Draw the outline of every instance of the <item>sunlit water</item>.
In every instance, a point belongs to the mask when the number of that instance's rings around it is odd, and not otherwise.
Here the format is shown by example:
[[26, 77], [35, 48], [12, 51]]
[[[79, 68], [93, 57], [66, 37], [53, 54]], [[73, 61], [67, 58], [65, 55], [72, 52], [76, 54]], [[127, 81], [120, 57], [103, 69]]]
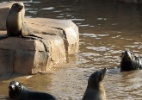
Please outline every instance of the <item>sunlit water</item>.
[[90, 74], [97, 70], [107, 67], [109, 69], [103, 81], [106, 90], [107, 100], [141, 100], [142, 96], [142, 70], [121, 73], [117, 70], [117, 66], [119, 66], [120, 62], [120, 58], [122, 51], [128, 49], [134, 52], [137, 56], [142, 56], [142, 5], [131, 4], [127, 4], [119, 2], [114, 2], [111, 0], [80, 0], [82, 1], [76, 0], [39, 0], [24, 1], [26, 5], [26, 13], [27, 17], [39, 17], [59, 19], [69, 19], [73, 21], [78, 25], [80, 33], [80, 44], [79, 53], [75, 57], [76, 60], [72, 60], [74, 58], [71, 58], [71, 62], [62, 66], [57, 66], [52, 68], [50, 74], [40, 75], [23, 76], [11, 75], [7, 75], [0, 78], [0, 97], [4, 98], [8, 96], [8, 85], [11, 80], [16, 80], [22, 83], [26, 86], [32, 90], [48, 92], [56, 96], [60, 100], [80, 100], [82, 97], [87, 85], [87, 81]]

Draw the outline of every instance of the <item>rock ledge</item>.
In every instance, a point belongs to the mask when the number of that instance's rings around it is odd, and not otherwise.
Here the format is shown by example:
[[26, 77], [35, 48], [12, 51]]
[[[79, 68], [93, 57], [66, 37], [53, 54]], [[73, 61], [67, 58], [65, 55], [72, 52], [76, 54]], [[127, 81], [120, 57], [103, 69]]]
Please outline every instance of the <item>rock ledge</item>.
[[[27, 74], [35, 74], [39, 72], [46, 72], [53, 64], [57, 64], [60, 63], [67, 62], [70, 54], [71, 55], [75, 54], [78, 52], [79, 42], [79, 35], [78, 28], [72, 21], [68, 20], [60, 20], [44, 18], [26, 18], [25, 20], [31, 32], [39, 36], [43, 37], [42, 42], [39, 40], [28, 39], [17, 37], [11, 37], [4, 39], [0, 40], [0, 74], [7, 73], [14, 73], [12, 72]], [[3, 5], [0, 6], [0, 13], [4, 13], [0, 16], [0, 23], [1, 21], [0, 28], [0, 35], [6, 34], [6, 29], [5, 25], [6, 17], [11, 6], [13, 2], [10, 2], [10, 3]]]

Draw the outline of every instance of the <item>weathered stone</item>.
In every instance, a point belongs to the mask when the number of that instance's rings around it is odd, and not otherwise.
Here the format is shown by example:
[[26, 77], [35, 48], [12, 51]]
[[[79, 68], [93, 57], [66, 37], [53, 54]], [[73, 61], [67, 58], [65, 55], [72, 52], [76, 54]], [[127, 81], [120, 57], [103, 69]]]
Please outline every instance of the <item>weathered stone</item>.
[[[67, 61], [67, 58], [68, 54], [66, 53], [64, 41], [61, 37], [54, 35], [48, 35], [44, 36], [44, 43], [46, 43], [46, 47], [47, 51], [46, 51], [44, 46], [43, 43], [38, 40], [34, 40], [26, 39], [15, 37], [10, 37], [6, 39], [0, 40], [0, 61], [0, 66], [6, 66], [7, 69], [10, 66], [12, 66], [13, 69], [11, 69], [12, 73], [14, 70], [14, 72], [30, 74], [32, 73], [32, 74], [40, 72], [45, 71], [49, 68], [51, 64], [55, 64], [65, 62]], [[12, 53], [7, 53], [7, 52], [11, 52]], [[8, 56], [5, 56], [6, 55]]]
[[[68, 20], [60, 20], [44, 18], [25, 18], [25, 21], [29, 28], [31, 32], [43, 38], [42, 40], [37, 39], [39, 40], [28, 39], [17, 37], [9, 37], [5, 39], [0, 40], [0, 74], [5, 73], [9, 73], [14, 72], [28, 74], [34, 74], [40, 72], [45, 72], [54, 64], [62, 63], [68, 61], [70, 55], [74, 54], [78, 52], [79, 40], [79, 35], [78, 28], [72, 21]], [[6, 34], [6, 28], [4, 23], [6, 20], [6, 18], [2, 19], [1, 14], [0, 16], [0, 20], [3, 24], [0, 24], [0, 35], [2, 35]], [[13, 3], [8, 3], [1, 9], [0, 7], [0, 12], [4, 11], [2, 16], [7, 16], [7, 14], [9, 10], [3, 10], [6, 9], [4, 8], [9, 9], [12, 4]]]
[[14, 71], [13, 66], [14, 61], [13, 63], [14, 55], [14, 50], [2, 49], [0, 49], [0, 71], [1, 75], [3, 73], [9, 73]]
[[[37, 18], [27, 18], [26, 21], [32, 32], [33, 30], [33, 33], [42, 33], [52, 35], [57, 35], [61, 37], [66, 41], [67, 51], [69, 55], [73, 54], [78, 52], [79, 39], [78, 30], [77, 26], [71, 21], [69, 20], [57, 20], [53, 19]], [[37, 27], [41, 27], [39, 28], [37, 30]]]

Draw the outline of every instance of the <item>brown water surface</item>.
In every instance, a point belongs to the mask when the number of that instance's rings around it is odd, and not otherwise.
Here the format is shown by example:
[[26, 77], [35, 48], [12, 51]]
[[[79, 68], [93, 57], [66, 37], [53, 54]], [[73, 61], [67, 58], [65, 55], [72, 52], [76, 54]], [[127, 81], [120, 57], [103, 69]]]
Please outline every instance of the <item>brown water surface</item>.
[[[79, 53], [75, 56], [76, 60], [74, 62], [74, 58], [71, 58], [72, 62], [59, 67], [60, 66], [55, 66], [49, 74], [41, 75], [22, 76], [14, 75], [6, 75], [0, 78], [0, 98], [4, 98], [8, 96], [8, 85], [11, 80], [16, 80], [22, 83], [29, 88], [33, 90], [48, 92], [56, 96], [60, 100], [80, 100], [86, 88], [87, 84], [87, 80], [90, 74], [95, 71], [106, 67], [111, 69], [109, 69], [103, 82], [106, 90], [107, 100], [141, 100], [142, 96], [142, 70], [127, 72], [120, 73], [116, 68], [120, 63], [120, 57], [123, 50], [129, 49], [137, 55], [142, 56], [142, 4], [127, 4], [119, 2], [115, 2], [112, 0], [51, 0], [31, 0], [29, 1], [24, 1], [26, 5], [26, 17], [39, 17], [61, 19], [70, 19], [74, 21], [78, 25], [80, 32], [80, 46]], [[7, 1], [3, 0], [1, 1]]]

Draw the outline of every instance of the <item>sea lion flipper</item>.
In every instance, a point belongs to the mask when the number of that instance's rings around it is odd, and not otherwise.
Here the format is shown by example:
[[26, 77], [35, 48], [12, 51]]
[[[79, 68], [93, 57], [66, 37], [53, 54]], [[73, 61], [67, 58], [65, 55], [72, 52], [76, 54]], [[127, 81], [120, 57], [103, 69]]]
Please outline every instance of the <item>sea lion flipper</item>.
[[42, 37], [32, 34], [28, 35], [34, 37], [38, 38], [43, 39]]
[[38, 40], [39, 38], [31, 36], [27, 35], [29, 36], [25, 36], [21, 35], [20, 38], [24, 38], [31, 39]]
[[35, 39], [39, 40], [44, 38], [31, 34], [27, 36], [20, 35], [22, 36], [19, 37], [24, 38]]
[[23, 34], [20, 34], [24, 37], [27, 36], [34, 37], [42, 39], [44, 38], [38, 36], [31, 33], [28, 26], [24, 21], [22, 24], [22, 32], [21, 33]]

